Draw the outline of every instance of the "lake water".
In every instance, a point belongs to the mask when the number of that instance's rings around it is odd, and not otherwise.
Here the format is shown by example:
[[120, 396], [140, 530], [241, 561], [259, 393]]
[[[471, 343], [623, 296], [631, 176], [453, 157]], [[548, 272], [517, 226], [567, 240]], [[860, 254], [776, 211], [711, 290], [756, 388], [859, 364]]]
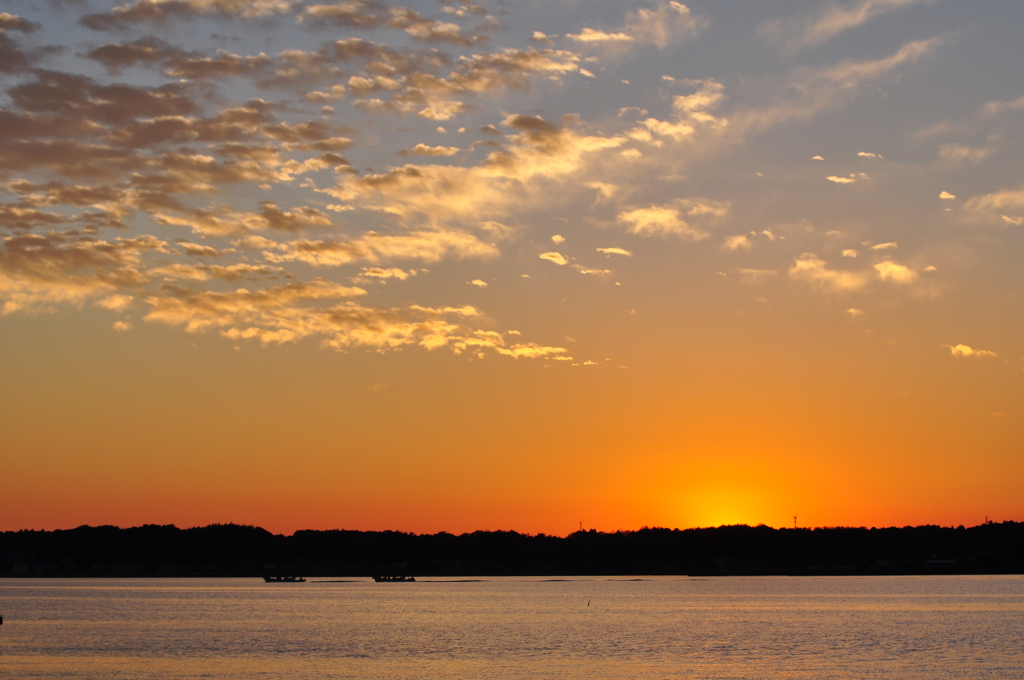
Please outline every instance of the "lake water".
[[379, 584], [366, 580], [314, 579], [302, 584], [266, 584], [254, 579], [204, 579], [72, 580], [0, 579], [0, 679], [280, 679], [287, 680], [370, 679], [650, 679], [679, 678], [750, 679], [895, 678], [899, 679], [1024, 678], [1024, 577], [716, 578], [635, 578], [519, 578]]

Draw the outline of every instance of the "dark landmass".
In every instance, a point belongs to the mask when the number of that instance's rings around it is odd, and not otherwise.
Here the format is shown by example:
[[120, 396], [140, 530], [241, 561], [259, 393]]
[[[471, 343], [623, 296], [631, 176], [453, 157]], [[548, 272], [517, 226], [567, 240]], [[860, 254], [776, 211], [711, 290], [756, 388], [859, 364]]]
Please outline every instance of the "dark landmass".
[[397, 532], [299, 531], [290, 536], [276, 535], [255, 526], [215, 525], [198, 528], [150, 525], [125, 529], [107, 526], [51, 531], [0, 532], [0, 577], [227, 576], [258, 576], [277, 573], [340, 577], [379, 574], [413, 574], [417, 576], [578, 575], [856, 575], [1024, 573], [1024, 523], [1010, 521], [970, 527], [944, 527], [775, 529], [764, 526], [730, 526], [686, 530], [654, 528], [608, 533], [581, 530], [566, 537], [522, 534], [510, 531], [423, 535]]

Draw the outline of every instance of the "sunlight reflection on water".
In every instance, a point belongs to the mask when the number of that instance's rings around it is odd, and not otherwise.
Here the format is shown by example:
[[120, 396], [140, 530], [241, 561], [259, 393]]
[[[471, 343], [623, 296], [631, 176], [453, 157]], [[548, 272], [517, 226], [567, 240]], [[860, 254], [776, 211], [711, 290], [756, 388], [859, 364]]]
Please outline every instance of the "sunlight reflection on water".
[[460, 582], [424, 579], [411, 584], [378, 584], [367, 580], [313, 579], [303, 584], [265, 584], [254, 579], [0, 580], [0, 678], [222, 679], [279, 678], [287, 680], [327, 679], [576, 678], [642, 679], [655, 678], [1024, 678], [1024, 577], [723, 578], [699, 579], [662, 577], [640, 580], [603, 578], [556, 580], [528, 578]]

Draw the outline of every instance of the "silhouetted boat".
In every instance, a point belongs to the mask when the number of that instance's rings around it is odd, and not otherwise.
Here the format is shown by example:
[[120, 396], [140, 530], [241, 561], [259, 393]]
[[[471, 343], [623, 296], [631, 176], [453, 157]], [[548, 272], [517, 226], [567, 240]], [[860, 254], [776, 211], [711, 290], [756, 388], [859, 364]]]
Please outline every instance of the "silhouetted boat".
[[415, 578], [411, 576], [373, 576], [374, 581], [379, 582], [415, 582]]
[[297, 583], [307, 581], [303, 578], [294, 576], [264, 576], [265, 582], [272, 583], [279, 583], [283, 582], [288, 583]]

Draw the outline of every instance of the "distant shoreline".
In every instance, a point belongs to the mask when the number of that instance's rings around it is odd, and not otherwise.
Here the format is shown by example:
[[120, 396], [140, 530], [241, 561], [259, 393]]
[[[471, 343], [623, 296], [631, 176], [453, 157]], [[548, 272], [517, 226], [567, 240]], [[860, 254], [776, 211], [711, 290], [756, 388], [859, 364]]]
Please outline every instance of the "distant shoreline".
[[275, 535], [261, 528], [228, 524], [186, 529], [153, 525], [132, 528], [90, 527], [52, 531], [12, 531], [0, 533], [0, 578], [258, 577], [270, 574], [294, 574], [312, 578], [367, 578], [373, 574], [405, 574], [420, 577], [468, 578], [506, 576], [674, 576], [951, 575], [1007, 575], [1024, 573], [1024, 523], [1010, 521], [969, 527], [944, 527], [775, 529], [770, 527], [730, 526], [686, 530], [655, 528], [614, 532], [580, 531], [565, 537], [521, 534], [513, 531], [475, 532], [460, 535], [346, 531], [297, 531], [292, 536]]

